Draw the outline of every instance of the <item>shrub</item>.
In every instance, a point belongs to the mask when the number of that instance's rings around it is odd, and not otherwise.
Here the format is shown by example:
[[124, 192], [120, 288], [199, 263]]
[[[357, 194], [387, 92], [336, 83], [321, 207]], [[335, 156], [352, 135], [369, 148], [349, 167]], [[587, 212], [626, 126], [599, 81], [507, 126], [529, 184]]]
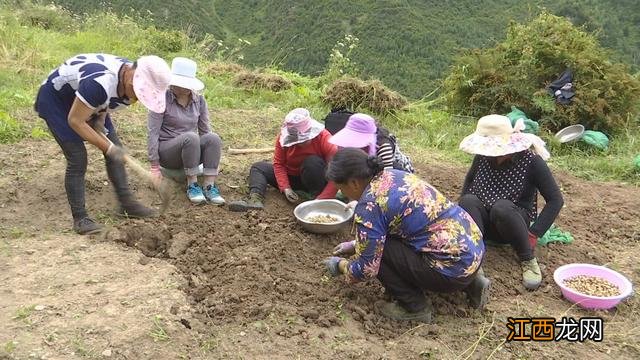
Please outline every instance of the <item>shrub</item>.
[[235, 86], [241, 87], [247, 89], [266, 89], [275, 92], [286, 90], [292, 87], [292, 82], [286, 78], [282, 76], [274, 74], [267, 74], [258, 72], [242, 71], [236, 75], [233, 82]]
[[333, 82], [326, 90], [322, 98], [323, 102], [333, 107], [346, 107], [352, 109], [366, 109], [381, 115], [394, 112], [401, 109], [407, 104], [407, 100], [401, 95], [387, 88], [378, 80], [364, 81], [356, 78], [344, 77]]
[[[477, 117], [490, 113], [507, 113], [512, 105], [517, 106], [534, 119], [538, 119], [546, 127], [553, 130], [569, 125], [580, 123], [592, 129], [610, 131], [623, 127], [629, 118], [634, 118], [638, 113], [638, 99], [640, 95], [640, 81], [629, 74], [629, 70], [625, 65], [610, 63], [610, 53], [600, 46], [594, 36], [575, 27], [566, 19], [545, 12], [526, 25], [510, 24], [505, 41], [492, 48], [471, 50], [458, 57], [444, 83], [445, 97], [450, 110]], [[572, 69], [574, 76], [573, 83], [577, 91], [573, 103], [567, 106], [557, 104], [547, 92], [546, 87], [567, 68]]]

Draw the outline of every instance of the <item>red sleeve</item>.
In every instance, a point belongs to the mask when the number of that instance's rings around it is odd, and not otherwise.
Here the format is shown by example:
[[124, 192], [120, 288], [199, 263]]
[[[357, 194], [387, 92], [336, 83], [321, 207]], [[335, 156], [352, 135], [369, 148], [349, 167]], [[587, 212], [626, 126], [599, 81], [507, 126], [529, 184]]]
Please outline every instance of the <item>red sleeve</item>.
[[325, 187], [321, 193], [315, 198], [317, 199], [335, 199], [337, 191], [337, 189], [334, 183], [330, 181]]
[[338, 150], [338, 147], [334, 144], [330, 143], [329, 141], [332, 135], [326, 130], [323, 130], [320, 136], [322, 136], [321, 149], [321, 153], [325, 161], [328, 163]]
[[274, 171], [277, 183], [280, 191], [283, 192], [286, 188], [290, 188], [289, 178], [288, 177], [286, 167], [286, 158], [285, 151], [280, 144], [280, 135], [276, 139], [275, 149], [273, 159], [273, 163]]

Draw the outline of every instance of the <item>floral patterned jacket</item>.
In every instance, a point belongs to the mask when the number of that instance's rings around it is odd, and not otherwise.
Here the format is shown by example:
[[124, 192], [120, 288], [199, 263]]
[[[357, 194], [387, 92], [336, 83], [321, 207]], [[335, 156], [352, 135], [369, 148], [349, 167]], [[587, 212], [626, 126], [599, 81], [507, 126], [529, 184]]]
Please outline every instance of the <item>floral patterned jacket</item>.
[[383, 171], [374, 178], [364, 192], [355, 209], [356, 235], [356, 255], [349, 261], [347, 279], [353, 283], [377, 276], [379, 270], [386, 241], [402, 241], [408, 243], [416, 252], [424, 253], [425, 262], [445, 276], [455, 278], [464, 278], [474, 273], [480, 265], [485, 251], [481, 232], [469, 214], [456, 204], [448, 200], [438, 190], [413, 174], [393, 169]]

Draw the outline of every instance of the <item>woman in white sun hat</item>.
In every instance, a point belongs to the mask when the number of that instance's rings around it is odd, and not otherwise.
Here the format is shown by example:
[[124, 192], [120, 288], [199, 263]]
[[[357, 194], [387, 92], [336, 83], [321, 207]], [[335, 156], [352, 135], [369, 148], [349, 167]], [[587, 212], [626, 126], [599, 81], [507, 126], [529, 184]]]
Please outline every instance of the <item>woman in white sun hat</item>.
[[[464, 139], [460, 145], [460, 149], [468, 153], [476, 155], [465, 179], [459, 204], [463, 208], [470, 214], [483, 233], [485, 240], [512, 245], [521, 263], [523, 284], [526, 289], [535, 289], [540, 285], [542, 278], [541, 273], [534, 251], [537, 239], [545, 234], [557, 217], [563, 205], [563, 197], [553, 176], [545, 161], [550, 155], [541, 139], [533, 134], [522, 133], [525, 124], [520, 120], [512, 127], [509, 117], [494, 114], [480, 118], [475, 132]], [[539, 191], [546, 203], [539, 215], [537, 209], [537, 195]]]
[[154, 215], [155, 211], [144, 206], [135, 199], [129, 187], [126, 172], [122, 161], [124, 153], [110, 114], [117, 110], [125, 108], [139, 100], [144, 106], [153, 111], [163, 112], [165, 105], [164, 94], [169, 84], [171, 73], [168, 65], [164, 60], [156, 56], [143, 56], [133, 63], [125, 58], [107, 54], [91, 53], [74, 56], [52, 71], [40, 87], [35, 104], [35, 109], [46, 122], [54, 138], [61, 148], [67, 162], [65, 178], [65, 187], [73, 219], [73, 230], [80, 234], [91, 234], [99, 231], [102, 226], [88, 216], [85, 206], [85, 175], [87, 167], [87, 151], [83, 141], [88, 142], [100, 149], [104, 154], [108, 176], [114, 188], [120, 205], [118, 214], [133, 217], [146, 217]]
[[[211, 131], [207, 104], [205, 98], [199, 93], [204, 89], [204, 85], [196, 76], [197, 64], [192, 60], [178, 56], [172, 62], [170, 89], [166, 91], [166, 109], [161, 112], [149, 111], [148, 118], [148, 154], [152, 172], [156, 177], [161, 178], [160, 166], [169, 169], [184, 169], [187, 183], [187, 196], [190, 201], [197, 204], [209, 202], [215, 205], [223, 205], [225, 201], [220, 194], [219, 190], [215, 183], [218, 172], [222, 148], [221, 138], [215, 133]], [[202, 188], [198, 183], [199, 164], [203, 165], [204, 182]]]

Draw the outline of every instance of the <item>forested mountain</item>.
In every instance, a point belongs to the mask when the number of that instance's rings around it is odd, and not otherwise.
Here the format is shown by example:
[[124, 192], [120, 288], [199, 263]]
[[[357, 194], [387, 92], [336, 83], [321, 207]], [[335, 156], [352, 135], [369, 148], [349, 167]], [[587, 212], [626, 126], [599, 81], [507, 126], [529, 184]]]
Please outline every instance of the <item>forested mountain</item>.
[[506, 26], [511, 21], [523, 22], [534, 17], [545, 7], [556, 14], [568, 17], [572, 22], [598, 34], [603, 45], [612, 49], [612, 59], [629, 63], [637, 72], [640, 65], [640, 0], [577, 0], [557, 1], [543, 0], [529, 1], [507, 0], [316, 0], [304, 1], [282, 0], [194, 0], [172, 1], [120, 0], [55, 0], [55, 2], [77, 12], [89, 12], [107, 7], [118, 13], [135, 14], [150, 17], [160, 28], [188, 28], [195, 37], [209, 32], [220, 39], [232, 41], [242, 38], [252, 43], [244, 51], [244, 63], [257, 66], [272, 65], [306, 74], [317, 74], [325, 69], [332, 47], [347, 34], [355, 35], [361, 41], [350, 57], [358, 66], [361, 78], [375, 77], [405, 94], [414, 97], [421, 97], [437, 88], [454, 56], [462, 49], [489, 46], [504, 38]]

